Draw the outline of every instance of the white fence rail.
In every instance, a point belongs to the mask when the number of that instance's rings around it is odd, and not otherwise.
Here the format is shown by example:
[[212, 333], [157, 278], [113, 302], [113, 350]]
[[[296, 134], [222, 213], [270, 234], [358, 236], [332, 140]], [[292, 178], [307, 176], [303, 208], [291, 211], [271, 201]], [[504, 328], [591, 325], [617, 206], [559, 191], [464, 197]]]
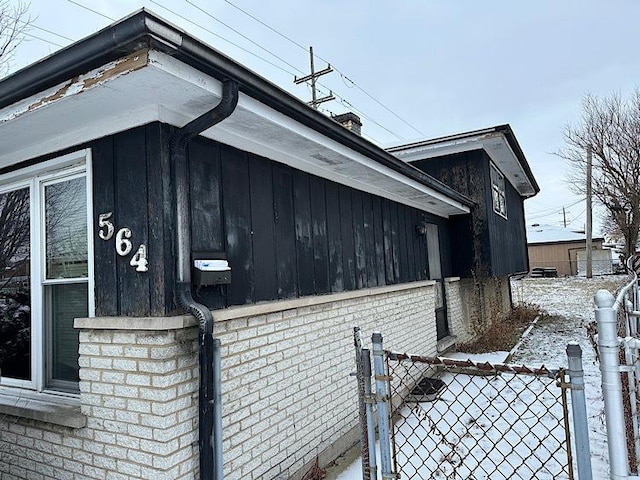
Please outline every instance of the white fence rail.
[[598, 327], [598, 347], [604, 399], [610, 470], [610, 478], [617, 480], [639, 479], [638, 474], [640, 466], [640, 434], [638, 408], [638, 390], [640, 386], [640, 340], [638, 322], [640, 315], [638, 308], [638, 276], [634, 273], [633, 278], [621, 289], [616, 297], [606, 290], [599, 290], [595, 295], [594, 299], [596, 306], [595, 314]]

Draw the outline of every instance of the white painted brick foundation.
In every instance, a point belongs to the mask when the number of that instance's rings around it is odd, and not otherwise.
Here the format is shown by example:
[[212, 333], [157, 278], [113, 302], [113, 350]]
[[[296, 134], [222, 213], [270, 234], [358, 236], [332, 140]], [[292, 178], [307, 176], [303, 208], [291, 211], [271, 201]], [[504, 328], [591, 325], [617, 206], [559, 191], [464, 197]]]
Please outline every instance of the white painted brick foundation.
[[454, 277], [445, 280], [445, 291], [447, 306], [447, 313], [451, 334], [457, 336], [456, 343], [463, 343], [473, 341], [489, 326], [495, 321], [501, 321], [507, 316], [511, 309], [511, 302], [509, 281], [508, 277], [481, 279], [483, 280], [465, 279]]
[[451, 335], [456, 336], [456, 343], [464, 343], [472, 340], [472, 335], [470, 331], [469, 321], [468, 306], [463, 301], [463, 291], [461, 282], [459, 277], [445, 278], [445, 297], [447, 309], [447, 316]]
[[[386, 347], [433, 356], [437, 350], [433, 282], [421, 282], [415, 284], [366, 290], [216, 311], [216, 335], [222, 342], [224, 470], [226, 480], [277, 479], [300, 478], [318, 455], [324, 463], [353, 443], [357, 416], [356, 380], [349, 375], [354, 369], [353, 326], [360, 326], [367, 345], [374, 330], [383, 331]], [[158, 330], [125, 330], [121, 319], [84, 319], [80, 336], [81, 411], [86, 417], [86, 427], [72, 428], [0, 414], [0, 480], [27, 479], [197, 479], [198, 455], [198, 382], [197, 327]], [[130, 328], [149, 328], [142, 320], [130, 321]]]
[[294, 477], [357, 424], [357, 395], [355, 379], [349, 375], [354, 369], [353, 326], [361, 327], [365, 343], [370, 344], [370, 334], [376, 330], [383, 332], [385, 344], [395, 349], [431, 355], [436, 353], [436, 329], [434, 311], [434, 291], [431, 285], [396, 292], [383, 293], [256, 316], [217, 321], [216, 335], [221, 339], [223, 347], [223, 413], [225, 478], [229, 480], [287, 478]]
[[123, 332], [104, 330], [82, 331], [80, 335], [80, 395], [81, 411], [86, 417], [86, 427], [77, 429], [5, 415], [0, 416], [0, 480], [25, 479], [150, 479], [166, 480], [195, 478], [198, 460], [197, 401], [198, 396], [197, 329], [184, 330]]

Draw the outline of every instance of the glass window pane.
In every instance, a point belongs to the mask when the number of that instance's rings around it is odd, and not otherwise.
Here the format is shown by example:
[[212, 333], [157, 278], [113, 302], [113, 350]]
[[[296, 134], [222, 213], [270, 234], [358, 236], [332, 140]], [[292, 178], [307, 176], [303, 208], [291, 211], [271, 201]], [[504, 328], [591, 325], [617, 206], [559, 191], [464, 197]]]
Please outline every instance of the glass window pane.
[[17, 190], [0, 194], [0, 372], [3, 377], [25, 380], [31, 380], [31, 315], [30, 300], [31, 296], [30, 285], [30, 211], [29, 188]]
[[46, 239], [46, 279], [88, 277], [87, 251], [87, 230], [86, 226], [87, 212], [85, 178], [81, 177], [45, 186], [45, 217]]
[[47, 311], [47, 317], [49, 321], [50, 341], [50, 383], [54, 386], [59, 385], [63, 382], [79, 382], [78, 354], [79, 338], [79, 331], [73, 327], [73, 318], [88, 317], [88, 286], [86, 282], [85, 283], [46, 285]]

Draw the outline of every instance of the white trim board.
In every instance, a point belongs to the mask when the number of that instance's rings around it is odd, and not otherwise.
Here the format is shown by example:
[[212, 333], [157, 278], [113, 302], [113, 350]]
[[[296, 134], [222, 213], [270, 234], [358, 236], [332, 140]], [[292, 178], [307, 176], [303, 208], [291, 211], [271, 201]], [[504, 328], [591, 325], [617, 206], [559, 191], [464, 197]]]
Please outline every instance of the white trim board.
[[[163, 53], [145, 50], [109, 64], [0, 111], [0, 137], [12, 140], [0, 143], [0, 168], [64, 149], [155, 121], [182, 126], [219, 103], [222, 87], [219, 81]], [[470, 213], [468, 207], [434, 189], [381, 164], [241, 93], [237, 108], [229, 118], [203, 133], [204, 136], [294, 167], [318, 176], [399, 202], [442, 217]]]

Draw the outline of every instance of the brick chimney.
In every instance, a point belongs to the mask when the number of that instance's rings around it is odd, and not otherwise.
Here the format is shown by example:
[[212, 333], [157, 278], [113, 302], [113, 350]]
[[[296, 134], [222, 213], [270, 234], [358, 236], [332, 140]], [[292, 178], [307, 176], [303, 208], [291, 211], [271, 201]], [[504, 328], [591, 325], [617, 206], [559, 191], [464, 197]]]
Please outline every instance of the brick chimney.
[[362, 135], [361, 134], [362, 123], [359, 116], [358, 116], [352, 112], [347, 112], [339, 115], [332, 116], [332, 119], [358, 135]]

